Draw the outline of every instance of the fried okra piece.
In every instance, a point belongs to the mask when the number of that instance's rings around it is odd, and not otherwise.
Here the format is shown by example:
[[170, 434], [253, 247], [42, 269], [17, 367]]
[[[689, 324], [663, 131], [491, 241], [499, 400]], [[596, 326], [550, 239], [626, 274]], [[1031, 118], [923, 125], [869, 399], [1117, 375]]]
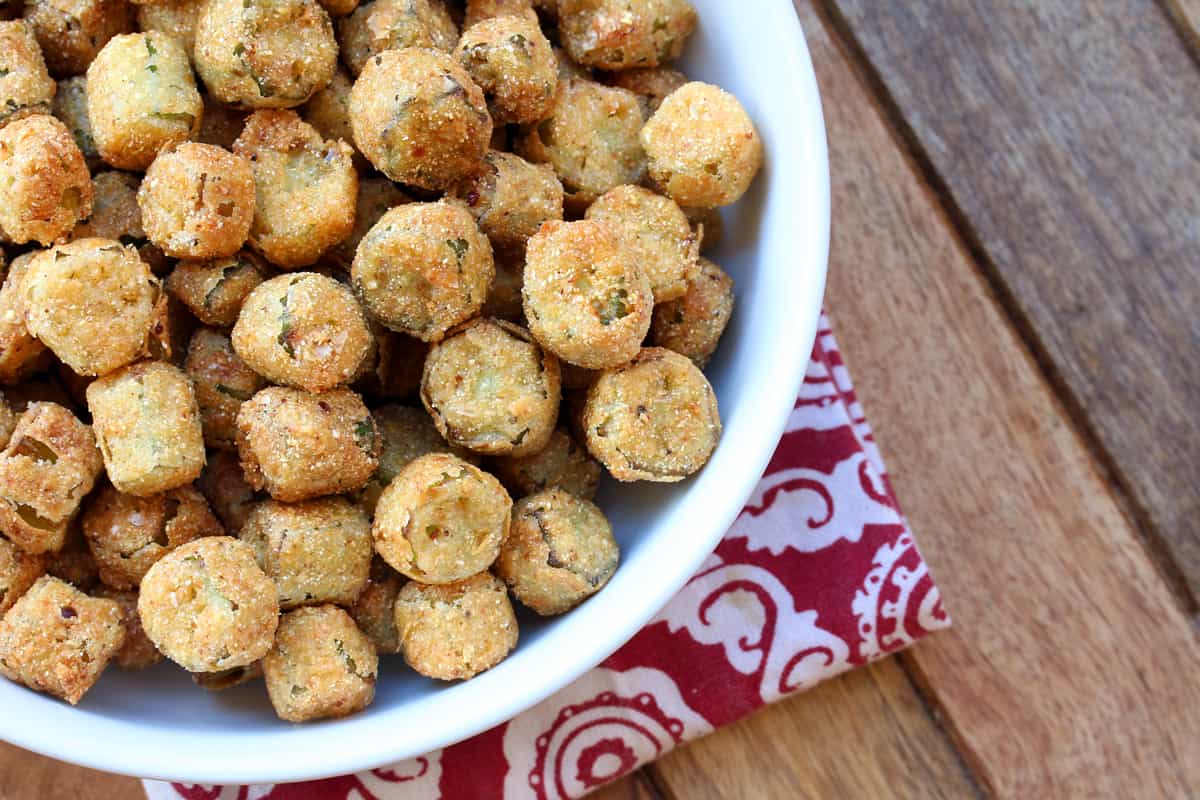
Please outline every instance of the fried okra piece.
[[764, 155], [762, 140], [742, 105], [734, 96], [715, 86], [699, 82], [690, 82], [669, 95], [641, 131], [640, 139], [647, 156], [650, 176], [667, 194], [682, 206], [708, 208], [731, 205], [744, 194], [763, 165]]
[[209, 92], [220, 102], [244, 108], [287, 108], [302, 104], [329, 82], [337, 66], [337, 46], [328, 14], [316, 0], [209, 0], [202, 7], [195, 31], [194, 56], [197, 70]]
[[146, 170], [162, 149], [196, 137], [201, 122], [203, 105], [193, 77], [187, 54], [181, 44], [171, 35], [153, 31], [116, 36], [101, 50], [87, 71], [87, 94], [88, 114], [98, 151], [106, 162], [119, 169]]
[[0, 449], [2, 449], [8, 442], [16, 426], [17, 418], [17, 413], [2, 392], [0, 392]]
[[61, 549], [47, 555], [46, 573], [71, 584], [80, 591], [91, 592], [99, 583], [99, 569], [83, 535], [79, 517], [77, 515], [68, 526], [65, 541]]
[[620, 481], [643, 480], [661, 482], [678, 481], [698, 471], [709, 458], [721, 435], [721, 425], [716, 397], [704, 374], [686, 357], [666, 348], [646, 348], [631, 362], [601, 375], [589, 391], [583, 419], [589, 451]]
[[274, 264], [285, 270], [313, 264], [329, 248], [346, 238], [353, 228], [358, 179], [351, 160], [353, 150], [344, 142], [324, 141], [312, 126], [304, 122], [293, 111], [259, 111], [249, 117], [241, 134], [234, 144], [234, 152], [251, 160], [256, 192], [256, 208], [249, 238], [250, 244]]
[[281, 608], [285, 610], [301, 606], [331, 603], [347, 606], [353, 603], [367, 582], [372, 554], [370, 523], [361, 509], [343, 497], [328, 497], [291, 504], [268, 500], [258, 505], [250, 514], [238, 537], [254, 549], [258, 563], [277, 586]]
[[170, 257], [196, 259], [220, 258], [234, 255], [246, 241], [255, 212], [255, 184], [250, 161], [216, 146], [189, 142], [162, 151], [150, 166], [138, 192], [138, 202], [147, 236]]
[[378, 467], [358, 496], [366, 513], [373, 515], [379, 498], [383, 491], [407, 465], [419, 457], [432, 453], [451, 453], [474, 465], [479, 458], [469, 451], [449, 444], [438, 431], [431, 417], [421, 409], [406, 406], [386, 405], [372, 411], [381, 444]]
[[449, 442], [477, 452], [495, 455], [528, 455], [538, 451], [547, 444], [556, 422], [561, 389], [558, 360], [551, 354], [544, 352], [524, 329], [507, 322], [478, 318], [450, 332], [446, 338], [432, 347], [425, 363], [421, 396], [438, 429]]
[[160, 559], [182, 545], [203, 537], [223, 535], [224, 531], [202, 495], [190, 485], [159, 494], [141, 497], [124, 494], [109, 486], [104, 486], [88, 504], [81, 517], [81, 526], [90, 550], [97, 563], [100, 580], [112, 589], [127, 590], [139, 586], [146, 572]]
[[0, 674], [37, 691], [51, 694], [75, 705], [94, 684], [109, 662], [121, 648], [125, 638], [122, 609], [119, 604], [107, 599], [93, 598], [55, 578], [44, 576], [37, 581], [0, 620]]
[[[341, 140], [352, 146], [354, 142], [349, 117], [349, 101], [353, 80], [343, 68], [339, 67], [327, 85], [315, 93], [303, 106], [300, 111], [304, 121], [311, 125], [325, 140]], [[355, 167], [367, 168], [366, 161], [359, 154], [355, 153]]]
[[163, 654], [190, 672], [210, 672], [248, 665], [263, 657], [271, 648], [278, 621], [279, 607], [275, 586], [255, 561], [253, 549], [235, 538], [218, 536], [199, 539], [177, 548], [154, 564], [142, 580], [137, 609], [146, 634]]
[[88, 166], [94, 169], [102, 164], [95, 142], [87, 109], [86, 86], [86, 76], [79, 75], [60, 81], [52, 103], [52, 114], [62, 122], [71, 133]]
[[85, 72], [102, 47], [113, 37], [133, 30], [133, 15], [126, 0], [26, 0], [24, 18], [31, 27], [44, 55], [51, 76], [61, 78], [79, 75]]
[[640, 262], [650, 281], [655, 303], [676, 299], [686, 292], [689, 280], [696, 274], [699, 251], [699, 242], [682, 210], [672, 200], [638, 186], [621, 186], [607, 192], [588, 208], [585, 218], [603, 221], [622, 234], [634, 258]]
[[596, 504], [555, 487], [521, 500], [514, 506], [512, 528], [496, 564], [496, 574], [506, 582], [519, 602], [542, 616], [565, 613], [602, 588], [614, 574], [619, 560], [619, 548], [613, 536], [611, 524]]
[[207, 446], [220, 449], [236, 449], [236, 418], [242, 404], [264, 387], [265, 381], [236, 354], [226, 333], [208, 328], [199, 328], [194, 333], [189, 344], [184, 370], [192, 380], [199, 410], [204, 441]]
[[734, 304], [733, 281], [722, 269], [708, 259], [700, 258], [698, 274], [688, 281], [686, 293], [680, 298], [661, 304], [655, 308], [651, 326], [651, 340], [656, 346], [668, 348], [689, 358], [702, 369], [715, 351], [731, 316]]
[[408, 464], [383, 492], [376, 507], [372, 530], [376, 550], [392, 567], [413, 580], [425, 583], [447, 583], [463, 579], [488, 568], [496, 558], [508, 531], [512, 501], [500, 483], [494, 477], [450, 453], [433, 453], [416, 459]]
[[36, 114], [10, 123], [0, 130], [0, 186], [4, 187], [3, 201], [0, 205], [0, 227], [11, 240], [18, 244], [33, 241], [46, 245], [62, 238], [80, 221], [91, 214], [94, 191], [83, 155], [64, 124], [48, 114]]
[[391, 181], [383, 177], [367, 177], [359, 180], [354, 225], [349, 236], [331, 248], [327, 255], [331, 261], [346, 270], [351, 268], [358, 246], [364, 237], [386, 212], [397, 206], [408, 203], [412, 200]]
[[463, 202], [496, 247], [522, 248], [544, 221], [563, 219], [563, 188], [553, 170], [544, 164], [532, 164], [513, 154], [490, 149], [478, 172], [458, 183], [450, 189], [450, 194]]
[[121, 591], [103, 587], [95, 593], [99, 597], [116, 602], [121, 607], [125, 636], [123, 644], [113, 657], [112, 662], [121, 670], [135, 671], [147, 668], [162, 661], [163, 657], [145, 633], [137, 609], [138, 594], [134, 591]]
[[193, 61], [196, 28], [201, 11], [204, 6], [204, 0], [169, 0], [157, 3], [136, 5], [136, 16], [138, 29], [144, 32], [156, 31], [173, 36], [183, 47], [189, 59]]
[[70, 521], [100, 474], [103, 464], [92, 430], [61, 405], [47, 402], [34, 402], [22, 413], [7, 445], [0, 455], [0, 528], [8, 538], [28, 553], [54, 552], [62, 547]]
[[463, 680], [471, 678], [501, 662], [516, 645], [518, 637], [517, 621], [504, 584], [488, 572], [483, 572], [460, 581], [442, 585], [424, 585], [413, 580], [400, 590], [395, 606], [396, 623], [405, 660], [419, 674], [441, 680]]
[[29, 332], [24, 319], [24, 304], [23, 300], [26, 275], [35, 253], [30, 252], [16, 258], [9, 266], [0, 290], [0, 384], [11, 385], [19, 383], [46, 366], [51, 357], [44, 344]]
[[97, 173], [93, 178], [94, 196], [91, 216], [80, 222], [71, 234], [72, 239], [95, 237], [117, 241], [123, 244], [136, 244], [146, 239], [141, 212], [137, 202], [137, 194], [141, 182], [136, 175], [120, 171], [111, 170]]
[[4, 615], [17, 601], [46, 571], [46, 559], [44, 555], [27, 553], [10, 540], [0, 537], [0, 618]]
[[724, 233], [724, 222], [719, 210], [712, 208], [681, 207], [687, 217], [700, 242], [700, 249], [702, 253], [710, 252], [720, 244]]
[[601, 472], [600, 464], [562, 428], [554, 431], [547, 445], [537, 452], [527, 456], [495, 458], [491, 463], [492, 470], [510, 492], [511, 496], [524, 497], [549, 489], [560, 488], [579, 497], [590, 500], [595, 496]]
[[372, 348], [373, 339], [362, 310], [349, 288], [332, 279], [316, 273], [305, 272], [282, 275], [262, 283], [247, 298], [232, 332], [234, 350], [250, 367], [270, 381], [316, 392], [342, 385], [353, 379]]
[[159, 361], [143, 361], [97, 379], [87, 389], [87, 401], [109, 479], [115, 488], [124, 493], [143, 497], [183, 486], [197, 478], [205, 463], [205, 453], [198, 407], [191, 380], [178, 367]]
[[242, 131], [249, 114], [243, 110], [235, 109], [221, 103], [206, 95], [204, 99], [204, 113], [197, 139], [201, 143], [216, 145], [232, 151], [234, 143]]
[[654, 67], [626, 70], [609, 74], [603, 79], [606, 85], [623, 88], [638, 94], [646, 119], [656, 111], [666, 97], [681, 86], [689, 81], [683, 73], [668, 67]]
[[399, 636], [395, 620], [395, 600], [406, 580], [376, 555], [372, 561], [368, 581], [356, 600], [348, 610], [358, 627], [373, 643], [378, 653], [400, 653]]
[[517, 153], [533, 162], [550, 164], [562, 182], [569, 206], [581, 210], [605, 192], [620, 185], [639, 183], [645, 172], [645, 155], [638, 137], [644, 121], [638, 96], [624, 89], [606, 86], [584, 79], [560, 80], [555, 106], [547, 118], [524, 129], [514, 148]]
[[358, 6], [359, 0], [319, 0], [322, 6], [331, 17], [342, 17], [347, 15], [354, 11]]
[[457, 60], [481, 88], [488, 100], [489, 110], [495, 123], [533, 123], [547, 116], [554, 103], [557, 84], [557, 64], [550, 43], [542, 33], [536, 20], [515, 16], [502, 16], [479, 22], [465, 31], [455, 51]]
[[218, 450], [210, 454], [204, 470], [195, 485], [206, 498], [229, 534], [236, 535], [241, 529], [252, 510], [262, 498], [247, 482], [236, 451]]
[[518, 17], [529, 21], [536, 25], [540, 22], [534, 10], [532, 0], [466, 0], [463, 27], [465, 32], [481, 21], [504, 16]]
[[273, 647], [263, 660], [264, 677], [271, 702], [279, 718], [292, 722], [348, 716], [364, 709], [373, 701], [378, 670], [378, 659], [374, 645], [344, 610], [332, 605], [296, 609], [284, 615], [280, 622]]
[[548, 222], [528, 243], [523, 291], [524, 307], [531, 333], [545, 347], [572, 364], [598, 370], [623, 364], [635, 356], [649, 328], [653, 304], [651, 282], [620, 234], [608, 224], [594, 219], [571, 222]]
[[191, 673], [192, 680], [202, 688], [209, 691], [222, 691], [263, 677], [261, 660], [248, 665], [212, 672], [201, 672]]
[[369, 60], [386, 51], [407, 48], [430, 48], [449, 53], [459, 40], [459, 32], [452, 19], [443, 0], [370, 0], [359, 4], [351, 14], [337, 21], [337, 31], [342, 59], [353, 75], [358, 76]]
[[651, 67], [677, 59], [698, 22], [698, 16], [693, 6], [686, 0], [643, 0], [634, 4], [624, 0], [559, 0], [558, 7], [560, 37], [567, 51], [575, 61], [593, 67], [611, 70]]
[[427, 342], [437, 341], [453, 326], [474, 316], [483, 304], [494, 275], [494, 264], [490, 242], [464, 207], [450, 202], [403, 204], [386, 212], [364, 237], [355, 256], [351, 271], [354, 287], [370, 314], [389, 329], [408, 334]]
[[266, 489], [277, 501], [294, 502], [324, 495], [356, 491], [364, 485], [378, 465], [378, 440], [373, 419], [358, 394], [342, 389], [313, 394], [292, 388], [272, 387], [261, 391], [243, 405], [238, 415], [238, 448], [247, 482], [256, 490]]
[[412, 48], [386, 51], [369, 59], [351, 90], [350, 116], [354, 139], [361, 153], [378, 169], [393, 180], [430, 190], [443, 190], [477, 170], [486, 152], [492, 135], [492, 122], [482, 90], [450, 55], [432, 50]]
[[50, 113], [51, 104], [56, 92], [55, 82], [49, 76], [42, 52], [36, 40], [32, 26], [23, 19], [0, 21], [0, 127], [30, 115]]
[[230, 327], [236, 323], [246, 297], [265, 280], [268, 270], [257, 255], [247, 250], [243, 250], [232, 256], [200, 261], [180, 261], [164, 282], [166, 290], [185, 305], [200, 322], [214, 327]]

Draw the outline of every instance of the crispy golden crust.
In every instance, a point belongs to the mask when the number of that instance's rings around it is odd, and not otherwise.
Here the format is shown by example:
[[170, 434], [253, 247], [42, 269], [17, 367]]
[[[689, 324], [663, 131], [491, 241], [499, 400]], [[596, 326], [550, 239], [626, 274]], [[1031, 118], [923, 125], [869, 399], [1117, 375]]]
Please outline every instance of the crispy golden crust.
[[0, 618], [4, 615], [46, 570], [47, 557], [43, 555], [27, 553], [10, 540], [0, 537]]
[[249, 240], [251, 245], [278, 267], [291, 269], [312, 264], [329, 248], [346, 238], [353, 228], [358, 179], [351, 161], [352, 149], [345, 143], [324, 141], [314, 128], [290, 111], [260, 111], [251, 115], [234, 145], [234, 152], [252, 161], [256, 193], [256, 208]]
[[133, 31], [133, 16], [125, 0], [27, 0], [24, 17], [31, 27], [45, 57], [49, 71], [55, 77], [68, 77], [84, 73], [99, 51], [113, 36]]
[[265, 280], [268, 270], [254, 252], [243, 250], [232, 256], [200, 261], [180, 261], [164, 283], [167, 291], [183, 303], [202, 323], [217, 327], [231, 327], [236, 321], [247, 296]]
[[572, 58], [582, 64], [604, 69], [615, 70], [655, 66], [678, 58], [686, 42], [696, 27], [698, 15], [688, 0], [643, 0], [634, 4], [623, 0], [559, 0], [558, 7], [560, 37]]
[[523, 497], [553, 488], [559, 488], [585, 499], [592, 499], [596, 492], [601, 472], [601, 465], [564, 430], [560, 428], [555, 430], [545, 447], [534, 454], [522, 457], [500, 457], [491, 462], [492, 470], [514, 497]]
[[371, 563], [369, 580], [353, 605], [348, 609], [356, 624], [373, 643], [378, 653], [400, 653], [400, 641], [395, 619], [395, 600], [406, 579], [397, 573], [380, 558], [376, 556]]
[[248, 665], [212, 672], [199, 672], [191, 674], [193, 681], [202, 688], [209, 691], [221, 691], [262, 678], [263, 674], [261, 660]]
[[62, 547], [68, 525], [83, 499], [91, 490], [103, 466], [92, 431], [65, 408], [54, 403], [33, 402], [21, 416], [6, 447], [0, 455], [0, 528], [6, 536], [27, 552], [38, 553], [57, 550]]
[[468, 30], [481, 21], [503, 16], [511, 16], [523, 18], [537, 26], [539, 21], [531, 0], [466, 0], [463, 24], [464, 32]]
[[666, 97], [689, 80], [683, 73], [668, 67], [652, 67], [626, 70], [605, 75], [602, 80], [606, 85], [620, 87], [633, 92], [639, 96], [646, 118], [656, 111]]
[[32, 27], [24, 19], [0, 21], [0, 127], [29, 115], [49, 113], [52, 100], [56, 92], [55, 82], [49, 76], [42, 52], [36, 41]]
[[70, 131], [88, 166], [94, 169], [102, 163], [95, 143], [87, 110], [86, 87], [86, 77], [81, 75], [60, 81], [52, 103], [52, 112]]
[[563, 219], [563, 188], [553, 170], [549, 166], [532, 164], [513, 154], [490, 149], [478, 172], [451, 187], [448, 193], [464, 203], [483, 231], [497, 248], [508, 247], [522, 250], [528, 239], [537, 232], [543, 222]]
[[91, 215], [94, 192], [85, 160], [70, 132], [59, 120], [47, 114], [37, 114], [12, 122], [0, 130], [0, 186], [5, 187], [4, 202], [0, 204], [0, 227], [14, 243], [36, 241], [45, 245], [64, 237], [78, 221]]
[[112, 662], [120, 669], [132, 671], [144, 669], [162, 661], [163, 657], [144, 632], [137, 610], [138, 593], [134, 591], [120, 591], [103, 587], [96, 592], [97, 596], [118, 603], [122, 612], [122, 620], [126, 634], [122, 647], [113, 657]]
[[490, 243], [467, 210], [458, 204], [442, 203], [412, 203], [390, 209], [369, 231], [360, 244], [352, 266], [353, 286], [372, 316], [390, 329], [412, 335], [424, 341], [437, 341], [453, 326], [475, 315], [484, 302], [494, 274], [494, 264]]
[[116, 36], [101, 50], [87, 71], [87, 100], [93, 135], [100, 154], [110, 165], [123, 169], [144, 170], [151, 164], [159, 150], [195, 137], [199, 129], [203, 107], [183, 45], [170, 34], [151, 32]]
[[250, 398], [265, 385], [265, 381], [237, 356], [226, 333], [208, 328], [199, 328], [194, 333], [189, 344], [184, 369], [193, 382], [196, 398], [200, 413], [203, 436], [207, 446], [220, 449], [236, 449], [236, 419], [242, 403]]
[[561, 388], [558, 359], [540, 348], [525, 329], [503, 321], [478, 318], [450, 332], [445, 339], [432, 347], [425, 363], [421, 396], [440, 433], [450, 442], [477, 452], [495, 455], [527, 455], [539, 451], [547, 443], [556, 423]]
[[353, 75], [358, 75], [371, 58], [385, 51], [407, 48], [432, 48], [448, 53], [453, 49], [459, 38], [459, 32], [442, 0], [372, 0], [359, 4], [354, 12], [337, 23], [338, 38], [342, 59]]
[[281, 387], [272, 387], [261, 391], [243, 405], [238, 415], [238, 448], [248, 484], [256, 489], [266, 489], [277, 501], [294, 502], [324, 495], [355, 491], [363, 486], [378, 465], [378, 441], [373, 420], [358, 395], [348, 390], [339, 389], [317, 394]]
[[45, 345], [31, 334], [25, 324], [23, 300], [26, 275], [35, 253], [31, 252], [14, 259], [0, 288], [0, 383], [8, 385], [19, 383], [45, 366], [50, 357]]
[[37, 691], [49, 693], [75, 705], [97, 680], [111, 658], [121, 649], [125, 636], [121, 606], [114, 601], [89, 597], [58, 579], [46, 576], [39, 579], [0, 620], [0, 674]]
[[337, 67], [337, 47], [328, 13], [314, 0], [210, 0], [203, 6], [196, 24], [194, 54], [197, 70], [209, 92], [221, 102], [245, 108], [284, 108], [300, 105], [328, 83]]
[[651, 340], [657, 346], [668, 348], [689, 358], [702, 369], [715, 351], [732, 314], [734, 304], [733, 281], [722, 269], [708, 259], [700, 258], [698, 273], [688, 283], [687, 290], [683, 297], [655, 307], [651, 328]]
[[331, 17], [341, 17], [351, 13], [357, 8], [359, 0], [319, 0], [322, 6]]
[[229, 537], [205, 537], [182, 546], [158, 561], [143, 578], [138, 604], [138, 611], [147, 636], [163, 654], [191, 672], [217, 671], [250, 664], [270, 651], [278, 622], [279, 607], [274, 584], [256, 564], [253, 551], [248, 545]]
[[401, 589], [395, 604], [395, 614], [405, 660], [417, 673], [440, 680], [466, 680], [498, 664], [516, 645], [518, 637], [517, 621], [504, 584], [488, 572], [483, 572], [456, 583], [434, 586], [411, 582]]
[[490, 113], [496, 123], [531, 123], [544, 118], [553, 106], [557, 85], [557, 62], [549, 42], [542, 33], [536, 19], [513, 16], [501, 16], [480, 21], [465, 31], [455, 51], [456, 58], [484, 92], [488, 100]]
[[720, 438], [721, 426], [715, 394], [701, 371], [687, 357], [663, 348], [645, 348], [631, 363], [602, 374], [589, 391], [583, 418], [589, 451], [620, 481], [646, 480], [660, 482], [676, 482], [700, 469], [708, 459]]
[[96, 435], [109, 479], [115, 488], [124, 493], [143, 497], [183, 486], [197, 478], [205, 463], [205, 452], [199, 413], [191, 380], [178, 367], [159, 361], [143, 361], [98, 379], [89, 386], [86, 393]]
[[350, 715], [367, 707], [373, 701], [378, 669], [378, 661], [375, 649], [369, 638], [357, 628], [349, 615], [334, 605], [298, 609], [284, 615], [280, 623], [273, 648], [263, 660], [264, 677], [271, 702], [279, 718], [293, 722]]
[[372, 554], [370, 523], [360, 508], [344, 498], [331, 497], [290, 504], [269, 500], [258, 505], [250, 514], [238, 537], [254, 549], [258, 563], [277, 586], [281, 608], [285, 610], [299, 606], [329, 603], [348, 605], [353, 603], [367, 582]]
[[[327, 85], [313, 95], [300, 110], [304, 120], [315, 128], [320, 136], [328, 140], [340, 140], [354, 147], [354, 143], [349, 118], [349, 101], [353, 80], [343, 68], [339, 67]], [[355, 153], [355, 165], [365, 167], [366, 163], [359, 154]]]
[[219, 450], [211, 454], [204, 470], [195, 485], [205, 496], [230, 535], [237, 535], [251, 511], [262, 498], [246, 481], [238, 456], [235, 451]]
[[507, 534], [512, 502], [505, 490], [493, 476], [450, 454], [432, 453], [410, 462], [384, 491], [376, 508], [372, 531], [377, 552], [394, 568], [411, 579], [425, 583], [447, 583], [459, 580], [488, 568], [495, 559]]
[[329, 250], [328, 256], [334, 263], [347, 270], [351, 268], [357, 248], [366, 234], [389, 209], [410, 202], [410, 198], [391, 181], [383, 177], [370, 177], [359, 180], [354, 226], [349, 236]]
[[202, 537], [221, 535], [225, 532], [202, 495], [189, 485], [160, 494], [142, 497], [123, 494], [106, 485], [88, 503], [81, 517], [81, 526], [99, 570], [100, 581], [116, 590], [136, 589], [150, 567], [168, 553], [182, 545]]
[[531, 333], [544, 346], [564, 360], [591, 369], [614, 367], [634, 358], [649, 328], [653, 301], [650, 280], [617, 231], [603, 221], [587, 220], [572, 222], [548, 222], [528, 243], [523, 291], [524, 307]]
[[368, 60], [351, 92], [350, 117], [355, 141], [361, 153], [390, 179], [431, 190], [442, 190], [475, 171], [487, 150], [492, 132], [492, 122], [482, 90], [451, 56], [435, 50], [411, 48], [402, 50], [389, 50]]
[[138, 27], [143, 32], [156, 31], [170, 35], [177, 39], [183, 47], [190, 60], [194, 57], [195, 33], [200, 13], [204, 5], [204, 0], [168, 0], [168, 2], [137, 5], [136, 16]]
[[146, 236], [142, 223], [142, 216], [137, 200], [138, 190], [141, 182], [137, 176], [129, 173], [111, 170], [98, 173], [93, 177], [94, 196], [91, 216], [81, 221], [70, 235], [73, 240], [94, 237], [118, 241], [123, 244], [131, 244], [145, 240]]
[[762, 166], [764, 157], [762, 140], [744, 109], [735, 97], [715, 86], [691, 81], [667, 97], [641, 131], [640, 139], [647, 156], [650, 176], [665, 192], [682, 206], [707, 207], [725, 206], [737, 201], [748, 188]]

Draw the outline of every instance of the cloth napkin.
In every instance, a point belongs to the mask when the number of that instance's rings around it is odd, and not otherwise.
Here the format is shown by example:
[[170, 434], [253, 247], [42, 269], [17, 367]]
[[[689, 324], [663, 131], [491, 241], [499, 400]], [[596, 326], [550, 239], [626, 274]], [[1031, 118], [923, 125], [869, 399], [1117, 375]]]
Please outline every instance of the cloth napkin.
[[824, 315], [804, 382], [782, 438], [762, 478], [733, 526], [690, 583], [624, 647], [571, 685], [508, 722], [465, 741], [425, 755], [358, 774], [295, 784], [213, 787], [146, 781], [149, 800], [472, 800], [476, 798], [577, 798], [658, 758], [675, 747], [746, 716], [762, 706], [898, 650], [950, 622], [931, 575], [900, 512], [827, 319]]

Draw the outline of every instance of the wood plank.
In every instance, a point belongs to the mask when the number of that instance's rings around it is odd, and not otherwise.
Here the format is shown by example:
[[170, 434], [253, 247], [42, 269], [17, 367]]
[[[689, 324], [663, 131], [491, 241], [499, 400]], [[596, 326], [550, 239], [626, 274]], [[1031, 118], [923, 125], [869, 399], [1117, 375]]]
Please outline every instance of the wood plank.
[[949, 743], [928, 714], [897, 661], [885, 661], [848, 674], [771, 707], [674, 752], [648, 768], [665, 795], [672, 800], [722, 800], [726, 798], [830, 798], [855, 797], [970, 798], [979, 796]]
[[661, 797], [643, 770], [639, 770], [614, 783], [604, 787], [589, 796], [590, 800], [661, 800]]
[[48, 800], [58, 798], [69, 798], [73, 800], [144, 800], [145, 796], [139, 780], [96, 771], [64, 763], [0, 742], [0, 800]]
[[823, 90], [833, 168], [834, 232], [828, 301], [847, 361], [876, 430], [902, 504], [936, 576], [956, 626], [921, 643], [902, 658], [952, 734], [985, 793], [1001, 797], [1119, 796], [1187, 797], [1200, 787], [1200, 661], [1200, 646], [1191, 625], [1159, 576], [1070, 421], [930, 190], [809, 5], [799, 6]]
[[894, 106], [912, 146], [949, 193], [951, 208], [1046, 366], [1132, 500], [1134, 512], [1155, 546], [1166, 545], [1164, 564], [1186, 583], [1183, 600], [1192, 608], [1200, 585], [1200, 364], [1200, 272], [1195, 265], [1200, 246], [1200, 70], [1162, 9], [1151, 0], [1111, 0], [1101, 3], [996, 3], [985, 0], [921, 0], [881, 5], [867, 0], [822, 0], [839, 24], [851, 33]]

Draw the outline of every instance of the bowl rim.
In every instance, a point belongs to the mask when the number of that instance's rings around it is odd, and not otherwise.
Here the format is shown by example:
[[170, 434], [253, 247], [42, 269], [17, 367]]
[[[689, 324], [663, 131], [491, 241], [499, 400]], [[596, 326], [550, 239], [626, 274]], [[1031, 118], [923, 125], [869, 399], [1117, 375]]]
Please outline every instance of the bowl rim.
[[[284, 783], [352, 773], [427, 753], [474, 736], [533, 707], [604, 660], [638, 632], [680, 589], [710, 554], [742, 509], [731, 505], [719, 518], [706, 513], [701, 530], [708, 535], [682, 558], [660, 559], [651, 568], [654, 575], [637, 607], [642, 613], [624, 625], [602, 625], [586, 604], [571, 614], [571, 628], [589, 631], [588, 644], [523, 667], [522, 683], [538, 688], [509, 694], [505, 702], [495, 702], [479, 679], [457, 685], [461, 703], [478, 697], [486, 711], [465, 722], [446, 720], [415, 734], [405, 731], [404, 709], [357, 721], [354, 749], [313, 746], [314, 738], [279, 732], [278, 758], [263, 764], [261, 751], [244, 752], [238, 748], [238, 733], [196, 734], [196, 748], [164, 761], [161, 750], [126, 745], [147, 741], [148, 732], [125, 720], [105, 720], [117, 740], [102, 748], [72, 734], [68, 714], [86, 710], [67, 707], [48, 711], [40, 724], [13, 716], [0, 732], [0, 738], [22, 748], [65, 761], [108, 772], [194, 784]], [[756, 404], [758, 424], [744, 433], [737, 449], [745, 454], [728, 490], [743, 499], [749, 496], [764, 471], [787, 422], [807, 366], [809, 353], [817, 332], [827, 267], [830, 220], [830, 190], [825, 126], [815, 74], [800, 22], [790, 0], [770, 0], [768, 8], [773, 24], [763, 34], [775, 40], [754, 46], [773, 46], [780, 55], [778, 66], [800, 100], [796, 105], [797, 140], [804, 141], [810, 176], [804, 190], [808, 231], [816, 235], [810, 246], [798, 249], [797, 262], [787, 272], [787, 290], [797, 303], [776, 335], [793, 352], [792, 362], [779, 364], [772, 380], [759, 390]], [[337, 730], [320, 723], [306, 728], [324, 727], [325, 742], [338, 739]], [[641, 562], [656, 561], [644, 553]]]

